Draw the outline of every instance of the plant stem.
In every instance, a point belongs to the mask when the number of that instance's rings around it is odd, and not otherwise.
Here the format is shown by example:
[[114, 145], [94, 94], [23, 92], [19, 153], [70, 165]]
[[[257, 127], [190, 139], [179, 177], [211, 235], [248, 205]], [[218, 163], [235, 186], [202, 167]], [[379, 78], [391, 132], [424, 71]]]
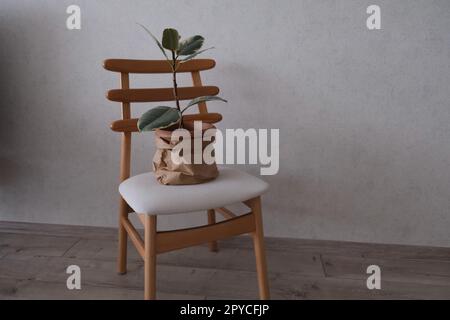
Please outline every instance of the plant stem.
[[178, 110], [181, 111], [178, 96], [178, 88], [176, 78], [176, 60], [175, 51], [172, 51], [173, 69], [173, 80], [174, 92], [174, 96]]
[[[172, 54], [173, 68], [172, 66], [173, 74], [173, 86], [174, 96], [176, 103], [177, 108], [181, 113], [180, 102], [179, 104], [178, 93], [178, 88], [176, 78], [176, 71], [177, 67], [176, 62], [177, 64], [177, 58], [174, 50], [172, 50]], [[181, 128], [183, 124], [182, 122], [182, 118], [181, 116], [179, 127]]]

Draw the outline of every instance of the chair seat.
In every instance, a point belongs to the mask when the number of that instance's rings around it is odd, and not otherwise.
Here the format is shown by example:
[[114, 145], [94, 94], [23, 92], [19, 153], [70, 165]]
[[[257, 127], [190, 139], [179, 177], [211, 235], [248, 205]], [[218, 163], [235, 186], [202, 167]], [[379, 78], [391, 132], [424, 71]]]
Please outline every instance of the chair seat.
[[206, 183], [195, 185], [181, 185], [173, 186], [160, 184], [156, 179], [152, 172], [136, 175], [122, 182], [119, 187], [119, 192], [123, 198], [136, 213], [157, 215], [168, 214], [183, 213], [217, 208], [236, 203], [248, 200], [261, 195], [268, 189], [269, 185], [261, 179], [241, 171], [229, 168], [220, 168], [219, 175], [215, 180]]

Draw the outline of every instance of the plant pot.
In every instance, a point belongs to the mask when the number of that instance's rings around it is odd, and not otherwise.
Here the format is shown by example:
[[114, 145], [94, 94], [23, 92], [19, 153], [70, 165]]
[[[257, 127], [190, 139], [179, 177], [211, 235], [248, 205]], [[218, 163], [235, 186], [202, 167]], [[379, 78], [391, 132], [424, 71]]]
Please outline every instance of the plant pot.
[[[206, 130], [216, 128], [212, 125], [207, 123], [202, 123], [202, 133], [201, 137], [194, 137], [194, 122], [183, 122], [184, 128], [190, 132], [190, 142], [192, 147], [189, 154], [182, 154], [183, 158], [191, 159], [190, 163], [178, 163], [172, 159], [172, 150], [182, 141], [172, 141], [172, 135], [174, 131], [172, 128], [155, 130], [156, 150], [153, 160], [153, 170], [158, 182], [165, 185], [190, 185], [204, 183], [215, 179], [219, 174], [216, 163], [208, 164], [201, 157], [201, 163], [194, 163], [194, 144], [196, 139], [201, 139], [201, 150], [202, 154], [206, 147], [210, 144], [214, 142], [214, 138], [204, 142], [202, 138]], [[211, 136], [211, 130], [207, 133]]]

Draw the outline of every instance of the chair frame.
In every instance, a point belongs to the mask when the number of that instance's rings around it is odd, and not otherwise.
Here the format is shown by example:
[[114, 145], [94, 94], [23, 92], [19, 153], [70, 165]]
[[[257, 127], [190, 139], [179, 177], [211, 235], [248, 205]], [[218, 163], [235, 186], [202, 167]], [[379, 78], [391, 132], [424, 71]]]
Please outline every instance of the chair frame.
[[[125, 274], [127, 270], [127, 240], [130, 239], [144, 261], [145, 277], [145, 300], [156, 299], [156, 263], [157, 255], [163, 253], [192, 246], [208, 243], [210, 251], [218, 251], [218, 240], [249, 233], [253, 239], [260, 299], [270, 299], [267, 271], [260, 197], [249, 199], [243, 202], [250, 210], [247, 214], [238, 216], [227, 208], [207, 208], [207, 224], [198, 227], [168, 231], [157, 231], [157, 215], [136, 213], [144, 228], [144, 240], [140, 235], [129, 219], [129, 214], [134, 212], [121, 196], [119, 206], [118, 253], [118, 274]], [[143, 60], [109, 59], [104, 61], [104, 69], [120, 73], [121, 89], [111, 90], [107, 92], [107, 99], [122, 103], [122, 119], [115, 121], [111, 124], [111, 129], [122, 134], [121, 145], [120, 178], [121, 182], [129, 178], [131, 170], [131, 138], [133, 132], [138, 132], [136, 119], [131, 119], [131, 102], [140, 102], [174, 101], [173, 93], [167, 89], [130, 89], [129, 73], [171, 73], [171, 69], [165, 60]], [[180, 99], [189, 99], [204, 95], [216, 95], [220, 90], [216, 87], [203, 86], [200, 75], [200, 71], [211, 69], [215, 66], [215, 61], [210, 59], [195, 59], [180, 65], [177, 72], [191, 72], [193, 87], [181, 88]], [[199, 108], [199, 114], [208, 114], [206, 103], [200, 103]], [[226, 219], [220, 222], [216, 222], [216, 213], [220, 214]]]

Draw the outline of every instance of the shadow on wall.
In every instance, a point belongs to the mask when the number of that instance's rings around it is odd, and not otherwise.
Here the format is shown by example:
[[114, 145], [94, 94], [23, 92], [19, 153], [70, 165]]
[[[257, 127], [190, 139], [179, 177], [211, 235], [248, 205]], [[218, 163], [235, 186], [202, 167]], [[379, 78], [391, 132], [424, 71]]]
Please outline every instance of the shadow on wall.
[[19, 150], [24, 149], [23, 142], [20, 138], [23, 131], [27, 131], [23, 119], [26, 118], [27, 108], [24, 108], [22, 101], [26, 95], [17, 66], [17, 56], [22, 53], [27, 49], [20, 31], [14, 29], [20, 25], [16, 16], [6, 14], [4, 9], [2, 12], [0, 22], [0, 39], [1, 43], [0, 56], [0, 91], [2, 95], [2, 103], [0, 109], [0, 118], [2, 122], [0, 129], [0, 183], [2, 199], [2, 206], [6, 200], [6, 196], [17, 191], [14, 186], [20, 179], [26, 179], [27, 173], [30, 169], [20, 158]]
[[[79, 94], [73, 89], [74, 79], [70, 78], [71, 71], [67, 67], [68, 62], [60, 43], [64, 39], [61, 35], [64, 27], [55, 28], [54, 24], [59, 22], [53, 9], [33, 10], [39, 3], [26, 3], [26, 9], [10, 4], [3, 5], [0, 16], [0, 37], [1, 41], [0, 56], [0, 91], [2, 95], [0, 137], [0, 219], [36, 222], [60, 222], [77, 220], [60, 213], [65, 209], [70, 215], [70, 207], [78, 197], [83, 198], [83, 193], [74, 193], [75, 183], [78, 190], [87, 189], [82, 184], [83, 169], [92, 167], [88, 161], [84, 161], [85, 149], [95, 150], [96, 139], [90, 139], [84, 127], [88, 125], [84, 111], [73, 107], [79, 102], [72, 99]], [[42, 23], [42, 21], [52, 21], [52, 23]], [[84, 79], [75, 79], [80, 82]]]

